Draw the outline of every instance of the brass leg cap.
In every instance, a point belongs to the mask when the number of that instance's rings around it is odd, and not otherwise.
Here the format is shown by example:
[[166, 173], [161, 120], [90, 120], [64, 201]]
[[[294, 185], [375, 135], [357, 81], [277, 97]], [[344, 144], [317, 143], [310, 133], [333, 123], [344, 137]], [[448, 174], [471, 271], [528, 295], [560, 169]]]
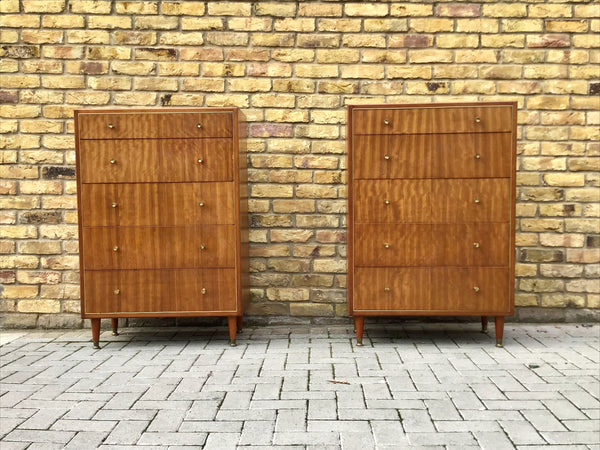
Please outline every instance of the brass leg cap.
[[356, 345], [359, 346], [363, 346], [362, 338], [361, 340], [357, 340], [357, 341]]
[[100, 349], [99, 342], [100, 341], [93, 341], [93, 348], [96, 349]]
[[230, 340], [230, 346], [232, 347], [236, 347], [237, 345], [236, 340], [234, 339], [232, 340]]
[[482, 327], [481, 332], [482, 333], [487, 334], [488, 330], [488, 328], [486, 327]]
[[496, 347], [501, 348], [503, 348], [503, 345], [501, 340], [497, 340], [496, 345]]
[[112, 333], [113, 336], [117, 336], [120, 334], [115, 330], [113, 330]]

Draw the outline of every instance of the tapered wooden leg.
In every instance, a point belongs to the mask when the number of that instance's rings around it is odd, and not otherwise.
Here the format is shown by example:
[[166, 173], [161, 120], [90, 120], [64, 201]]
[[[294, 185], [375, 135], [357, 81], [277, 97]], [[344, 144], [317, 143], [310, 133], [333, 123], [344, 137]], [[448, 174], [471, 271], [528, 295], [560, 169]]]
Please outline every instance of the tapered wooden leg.
[[357, 342], [357, 346], [363, 346], [363, 342], [364, 320], [364, 316], [354, 316], [354, 321], [356, 336]]
[[112, 334], [114, 336], [118, 336], [118, 318], [111, 318]]
[[488, 317], [486, 316], [481, 316], [481, 326], [482, 324], [481, 332], [483, 333], [487, 333], [488, 329]]
[[96, 350], [100, 348], [99, 344], [100, 328], [101, 319], [99, 318], [93, 318], [89, 320], [91, 320], [92, 336], [93, 346]]
[[230, 346], [234, 347], [234, 346], [238, 345], [236, 343], [237, 321], [237, 316], [228, 316], [227, 318], [228, 322], [228, 326], [230, 339]]
[[243, 327], [243, 317], [241, 314], [239, 317], [238, 315], [236, 320], [237, 324], [237, 331], [240, 332], [242, 331]]
[[496, 346], [499, 347], [503, 347], [502, 341], [503, 339], [504, 324], [505, 318], [504, 316], [495, 316], [495, 322], [496, 342]]

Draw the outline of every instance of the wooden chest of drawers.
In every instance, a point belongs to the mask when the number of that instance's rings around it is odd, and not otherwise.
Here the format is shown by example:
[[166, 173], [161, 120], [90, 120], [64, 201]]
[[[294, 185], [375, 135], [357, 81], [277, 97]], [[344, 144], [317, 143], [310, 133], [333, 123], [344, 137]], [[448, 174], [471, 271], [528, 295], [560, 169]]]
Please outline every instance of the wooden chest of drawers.
[[221, 316], [227, 316], [231, 343], [235, 345], [236, 331], [240, 325], [247, 294], [248, 239], [246, 153], [240, 146], [240, 131], [237, 108], [191, 108], [185, 109], [119, 110], [80, 110], [75, 112], [82, 318], [91, 318], [94, 346], [99, 347], [100, 318], [111, 318], [115, 334], [119, 317]]
[[516, 103], [495, 103], [349, 106], [348, 114], [349, 224], [348, 275], [349, 311], [354, 317], [358, 344], [362, 345], [364, 317], [382, 315], [476, 315], [482, 317], [482, 328], [487, 329], [487, 316], [495, 316], [497, 345], [501, 346], [505, 316], [514, 314], [514, 259]]

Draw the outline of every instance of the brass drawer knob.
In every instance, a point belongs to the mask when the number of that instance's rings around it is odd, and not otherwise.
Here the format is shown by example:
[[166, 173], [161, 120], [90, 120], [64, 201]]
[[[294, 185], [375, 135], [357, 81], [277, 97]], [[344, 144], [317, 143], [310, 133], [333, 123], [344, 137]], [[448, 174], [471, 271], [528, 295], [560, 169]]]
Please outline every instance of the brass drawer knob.
[[386, 292], [390, 292], [390, 288], [389, 287], [385, 287], [384, 290]]
[[202, 207], [204, 206], [204, 202], [200, 201], [202, 202], [199, 202], [199, 206]]
[[201, 123], [197, 123], [197, 125], [196, 125], [198, 129], [202, 128], [202, 124]]
[[120, 249], [119, 248], [118, 246], [114, 246], [113, 249], [114, 252], [116, 252]]
[[479, 204], [480, 204], [480, 199], [479, 198], [475, 198], [474, 203]]
[[389, 126], [390, 125], [390, 121], [387, 119], [385, 119], [384, 122], [384, 124]]
[[384, 246], [387, 250], [388, 249], [390, 248], [390, 244], [389, 243], [385, 243]]
[[120, 290], [118, 289], [116, 289], [113, 291], [114, 295], [118, 295], [120, 294]]
[[115, 208], [119, 205], [115, 202], [114, 202], [110, 205], [114, 208]]
[[390, 204], [390, 200], [386, 199], [385, 201], [384, 199], [384, 203], [387, 205], [389, 205]]
[[479, 160], [480, 158], [481, 160], [481, 156], [480, 153], [476, 153], [475, 156], [475, 158]]
[[475, 248], [479, 248], [480, 246], [481, 245], [477, 242], [473, 243], [473, 245]]
[[110, 159], [110, 164], [116, 164], [116, 160], [114, 159]]
[[198, 158], [198, 163], [203, 163], [203, 159], [202, 158]]
[[476, 123], [480, 123], [481, 122], [481, 118], [480, 117], [476, 117], [475, 120]]
[[206, 294], [206, 288], [202, 288], [201, 291], [202, 294]]
[[110, 123], [108, 124], [108, 128], [113, 129], [115, 128], [114, 124]]
[[478, 286], [474, 286], [476, 287], [473, 287], [474, 292], [477, 293], [481, 290], [480, 289]]
[[205, 248], [205, 245], [202, 244], [200, 247], [200, 250], [205, 250], [206, 246]]
[[384, 157], [386, 160], [390, 160], [391, 157], [389, 157], [391, 156], [386, 154]]

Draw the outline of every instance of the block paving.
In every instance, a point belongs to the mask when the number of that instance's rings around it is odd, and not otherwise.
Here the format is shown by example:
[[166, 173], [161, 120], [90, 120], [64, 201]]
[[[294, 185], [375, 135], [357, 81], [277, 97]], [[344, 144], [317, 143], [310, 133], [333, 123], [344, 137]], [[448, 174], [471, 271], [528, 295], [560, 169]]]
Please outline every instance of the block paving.
[[482, 448], [487, 449], [600, 449], [600, 324], [507, 324], [503, 348], [496, 348], [493, 333], [483, 334], [476, 323], [366, 323], [365, 347], [356, 347], [351, 325], [299, 325], [248, 327], [240, 333], [237, 347], [229, 347], [226, 327], [124, 328], [118, 337], [103, 331], [100, 350], [93, 350], [89, 330], [2, 330], [1, 335], [0, 447], [4, 450], [23, 449], [121, 449], [137, 447], [152, 449], [202, 448], [207, 449], [397, 449], [401, 448], [454, 449]]

